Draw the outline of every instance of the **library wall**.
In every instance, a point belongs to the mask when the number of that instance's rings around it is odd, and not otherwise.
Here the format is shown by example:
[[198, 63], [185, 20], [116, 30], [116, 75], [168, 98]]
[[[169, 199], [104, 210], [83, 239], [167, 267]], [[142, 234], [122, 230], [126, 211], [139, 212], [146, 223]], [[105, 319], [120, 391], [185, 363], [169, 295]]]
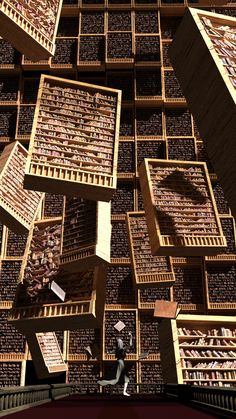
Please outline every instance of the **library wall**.
[[[40, 75], [44, 73], [83, 82], [96, 84], [122, 90], [122, 99], [118, 164], [117, 188], [111, 201], [112, 223], [111, 256], [106, 282], [104, 326], [102, 330], [86, 329], [71, 330], [66, 338], [63, 332], [56, 332], [61, 349], [65, 350], [68, 367], [68, 381], [79, 381], [81, 391], [86, 391], [89, 383], [89, 390], [100, 391], [96, 381], [107, 371], [115, 366], [114, 348], [117, 335], [121, 336], [129, 347], [128, 331], [132, 331], [133, 343], [127, 357], [130, 381], [128, 389], [131, 393], [138, 390], [131, 384], [137, 382], [142, 383], [140, 390], [153, 394], [163, 379], [161, 370], [157, 324], [152, 315], [156, 299], [161, 299], [178, 302], [183, 313], [218, 314], [231, 314], [236, 307], [235, 278], [235, 226], [221, 186], [217, 180], [194, 121], [188, 108], [168, 57], [168, 49], [181, 19], [183, 8], [178, 3], [161, 1], [161, 6], [155, 6], [157, 0], [64, 0], [56, 41], [56, 52], [54, 58], [33, 62], [16, 51], [10, 43], [0, 38], [0, 150], [16, 138], [28, 147], [37, 97]], [[221, 224], [227, 240], [227, 247], [214, 260], [202, 258], [173, 258], [175, 284], [171, 287], [158, 287], [134, 289], [125, 217], [126, 211], [143, 211], [143, 202], [139, 182], [139, 166], [145, 158], [193, 161], [206, 161], [210, 175], [215, 200], [221, 219]], [[0, 384], [5, 386], [20, 384], [22, 366], [16, 354], [24, 356], [25, 347], [24, 338], [6, 323], [7, 310], [11, 307], [28, 235], [15, 234], [0, 224], [0, 310], [3, 333], [0, 337], [1, 354], [6, 358], [0, 358]], [[50, 219], [63, 216], [63, 196], [50, 193], [45, 196], [40, 213], [41, 219]], [[235, 6], [217, 7], [217, 12], [235, 16]], [[113, 327], [119, 319], [127, 325], [119, 335]], [[96, 355], [93, 359], [86, 350], [88, 346], [96, 349]], [[11, 363], [6, 354], [15, 354]], [[113, 391], [120, 392], [122, 388], [118, 387]], [[138, 358], [144, 354], [148, 354], [146, 358]]]

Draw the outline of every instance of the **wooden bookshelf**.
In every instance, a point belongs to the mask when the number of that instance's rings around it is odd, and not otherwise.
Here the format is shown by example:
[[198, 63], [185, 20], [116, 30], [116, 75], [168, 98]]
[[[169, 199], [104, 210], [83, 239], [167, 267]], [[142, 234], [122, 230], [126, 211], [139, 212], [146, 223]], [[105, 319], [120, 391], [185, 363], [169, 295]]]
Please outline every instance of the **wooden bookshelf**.
[[[59, 267], [59, 263], [61, 247], [61, 217], [35, 222], [31, 229], [27, 243], [14, 303], [10, 316], [10, 320], [21, 331], [35, 331], [39, 332], [70, 329], [74, 329], [82, 327], [99, 327], [101, 321], [103, 316], [104, 302], [104, 284], [106, 272], [104, 266], [98, 267], [86, 272], [74, 273], [70, 273], [65, 271]], [[57, 295], [51, 288], [53, 284], [59, 286], [65, 293], [64, 300], [59, 298], [61, 290]], [[35, 250], [35, 243], [37, 243], [37, 250]]]
[[[236, 176], [234, 146], [235, 118], [234, 118], [236, 95], [235, 91], [236, 81], [234, 54], [234, 45], [231, 40], [235, 31], [235, 18], [201, 10], [189, 8], [186, 13], [170, 50], [170, 57], [181, 86], [195, 119], [201, 136], [206, 146], [207, 152], [215, 170], [234, 215], [236, 211], [236, 201], [234, 191], [234, 187]], [[204, 101], [198, 101], [204, 93]], [[189, 54], [189, 45], [191, 45], [191, 53]]]
[[64, 275], [64, 279], [60, 274], [60, 281], [57, 282], [66, 293], [67, 297], [65, 302], [58, 303], [55, 298], [50, 303], [48, 293], [46, 296], [47, 298], [45, 303], [38, 304], [32, 304], [26, 305], [24, 291], [21, 284], [19, 284], [14, 304], [8, 320], [24, 333], [28, 331], [35, 331], [39, 332], [52, 331], [56, 329], [65, 330], [71, 330], [81, 328], [96, 328], [100, 327], [103, 318], [104, 300], [104, 268], [98, 266], [92, 271], [77, 274], [73, 283], [72, 278], [68, 275]]
[[28, 232], [36, 216], [43, 197], [43, 194], [39, 192], [30, 191], [23, 189], [24, 171], [28, 154], [26, 149], [18, 142], [14, 142], [5, 147], [0, 159], [0, 168], [1, 172], [0, 176], [1, 184], [0, 213], [1, 222], [17, 233], [24, 233]]
[[53, 55], [55, 50], [55, 39], [63, 0], [52, 0], [49, 2], [37, 2], [30, 4], [24, 0], [19, 1], [13, 0], [3, 0], [1, 3], [0, 12], [1, 34], [4, 38], [11, 42], [17, 50], [28, 56], [33, 60], [45, 59]]
[[236, 261], [236, 257], [235, 238], [235, 222], [233, 217], [229, 216], [230, 217], [220, 217], [223, 233], [226, 238], [227, 243], [227, 247], [222, 250], [222, 252], [217, 255], [213, 256], [206, 256], [206, 261], [232, 261], [232, 262]]
[[70, 272], [77, 272], [82, 270], [91, 269], [96, 266], [105, 262], [110, 262], [111, 227], [111, 207], [110, 203], [104, 202], [98, 202], [85, 200], [77, 197], [66, 197], [65, 202], [63, 221], [63, 229], [62, 252], [60, 259], [60, 266], [64, 269]]
[[[212, 191], [210, 182], [205, 163], [160, 160], [156, 159], [145, 159], [140, 168], [140, 181], [144, 202], [145, 212], [152, 253], [156, 255], [195, 256], [218, 253], [220, 248], [224, 247], [226, 243], [222, 230]], [[203, 213], [206, 218], [201, 218]], [[181, 209], [181, 216], [179, 212]]]
[[34, 333], [26, 335], [27, 342], [31, 355], [34, 365], [36, 371], [39, 378], [48, 378], [59, 374], [68, 370], [68, 368], [63, 359], [63, 357], [55, 332], [46, 332], [44, 333]]
[[172, 286], [175, 280], [171, 258], [167, 256], [154, 256], [152, 255], [146, 220], [144, 212], [129, 212], [127, 215], [127, 223], [129, 243], [133, 277], [134, 281], [134, 286], [139, 287], [166, 287]]
[[[118, 138], [120, 114], [121, 91], [49, 76], [41, 76], [39, 91], [29, 149], [29, 156], [26, 167], [25, 188], [36, 188], [47, 192], [64, 194], [77, 195], [87, 199], [109, 201], [116, 187], [117, 158], [118, 150]], [[67, 103], [67, 112], [63, 111], [61, 107], [63, 103]], [[61, 141], [55, 140], [55, 132], [59, 137]]]
[[235, 291], [235, 280], [236, 276], [235, 261], [231, 261], [226, 259], [227, 260], [210, 260], [205, 262], [205, 278], [206, 298], [207, 308], [209, 312], [216, 313], [225, 312], [234, 313], [236, 308]]
[[189, 315], [179, 315], [176, 320], [167, 319], [163, 319], [159, 326], [159, 334], [162, 366], [164, 382], [170, 382], [199, 385], [218, 386], [225, 386], [228, 382], [231, 386], [235, 386], [236, 378], [235, 372], [236, 354], [236, 325], [234, 316], [211, 316]]

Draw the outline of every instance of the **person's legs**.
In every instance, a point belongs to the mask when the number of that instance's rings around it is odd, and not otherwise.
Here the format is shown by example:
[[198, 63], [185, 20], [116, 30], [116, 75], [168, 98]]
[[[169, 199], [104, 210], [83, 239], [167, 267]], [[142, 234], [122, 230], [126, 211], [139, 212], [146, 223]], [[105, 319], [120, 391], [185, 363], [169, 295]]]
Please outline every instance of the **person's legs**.
[[129, 396], [131, 395], [127, 393], [127, 387], [129, 382], [129, 378], [125, 375], [124, 378], [124, 382], [125, 380], [124, 384], [123, 395], [128, 396]]
[[124, 365], [123, 360], [122, 362], [118, 362], [116, 376], [116, 378], [112, 380], [99, 380], [98, 383], [99, 385], [104, 386], [109, 385], [113, 385], [117, 384], [120, 378], [122, 372], [124, 368]]

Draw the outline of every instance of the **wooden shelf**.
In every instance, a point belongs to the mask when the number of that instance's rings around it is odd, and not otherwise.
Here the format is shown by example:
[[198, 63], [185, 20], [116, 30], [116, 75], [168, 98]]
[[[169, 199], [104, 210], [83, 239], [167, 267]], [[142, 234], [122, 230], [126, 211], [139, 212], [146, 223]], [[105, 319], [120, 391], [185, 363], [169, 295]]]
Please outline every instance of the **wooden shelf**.
[[23, 190], [24, 171], [28, 154], [27, 150], [18, 142], [14, 142], [5, 147], [0, 159], [0, 168], [1, 172], [0, 177], [1, 183], [0, 216], [1, 222], [6, 225], [15, 232], [21, 234], [27, 233], [36, 217], [38, 210], [43, 198], [43, 194], [38, 192]]
[[110, 262], [111, 228], [111, 203], [90, 201], [75, 197], [67, 197], [65, 201], [63, 220], [63, 234], [62, 253], [60, 257], [60, 264], [63, 269], [73, 272], [83, 271], [94, 267], [105, 262]]
[[[198, 339], [212, 339], [222, 341], [225, 339], [235, 339], [235, 336], [228, 336], [229, 332], [235, 333], [236, 329], [235, 316], [209, 316], [191, 315], [187, 315], [179, 315], [176, 320], [169, 320], [165, 319], [160, 323], [159, 330], [161, 361], [163, 365], [164, 382], [170, 382], [170, 375], [175, 376], [175, 382], [179, 384], [188, 381], [213, 381], [217, 382], [224, 381], [224, 378], [216, 378], [212, 375], [213, 378], [207, 378], [203, 376], [202, 378], [194, 378], [185, 375], [196, 373], [200, 370], [213, 375], [215, 370], [222, 375], [226, 371], [236, 370], [229, 363], [231, 360], [233, 364], [236, 359], [236, 346], [218, 345], [211, 344], [207, 345], [184, 345], [181, 343], [184, 338], [193, 340]], [[194, 330], [199, 331], [208, 336], [193, 335], [179, 335], [178, 329]], [[197, 356], [185, 354], [191, 349], [198, 352]], [[199, 356], [199, 350], [204, 348], [206, 356]], [[200, 359], [202, 363], [208, 363], [207, 367], [197, 366]], [[225, 332], [226, 336], [222, 335], [214, 336], [212, 332], [216, 333], [216, 331], [223, 333]], [[211, 364], [213, 360], [219, 363], [218, 367]], [[229, 378], [229, 381], [236, 382], [236, 378]]]
[[127, 223], [129, 243], [132, 268], [134, 282], [134, 286], [139, 287], [158, 287], [170, 287], [175, 281], [174, 273], [171, 259], [166, 256], [153, 256], [151, 252], [150, 241], [148, 235], [147, 225], [144, 212], [127, 212]]
[[[234, 215], [236, 214], [236, 200], [233, 186], [236, 178], [234, 144], [235, 120], [232, 116], [235, 108], [236, 92], [236, 76], [231, 76], [233, 69], [230, 63], [231, 51], [234, 47], [230, 45], [230, 29], [225, 31], [226, 44], [221, 39], [221, 46], [215, 34], [223, 35], [222, 26], [234, 29], [236, 18], [197, 9], [189, 8], [183, 19], [170, 51], [170, 57], [184, 94], [190, 107], [212, 163]], [[191, 50], [191, 54], [187, 54], [193, 39], [199, 39]], [[207, 89], [207, 96], [203, 102], [198, 100]], [[223, 66], [227, 60], [227, 66]]]
[[[205, 162], [186, 162], [174, 160], [172, 161], [153, 159], [146, 159], [140, 166], [140, 181], [143, 197], [148, 230], [152, 252], [155, 255], [192, 256], [210, 255], [218, 253], [219, 249], [224, 247], [226, 243], [219, 220], [219, 218]], [[200, 214], [204, 213], [204, 218]]]
[[[25, 178], [25, 188], [33, 187], [47, 192], [74, 195], [78, 195], [86, 199], [109, 201], [116, 187], [119, 121], [120, 117], [121, 91], [49, 76], [41, 76], [39, 91], [29, 150], [29, 157], [27, 162]], [[68, 137], [72, 138], [77, 149], [73, 151], [74, 155], [72, 161], [63, 147], [56, 146], [57, 152], [53, 143], [56, 122], [58, 134], [62, 138], [61, 143], [68, 145]], [[67, 118], [60, 119], [60, 107], [66, 101], [68, 109]], [[44, 142], [40, 142], [48, 133], [50, 137], [48, 144], [50, 150], [46, 152]], [[82, 139], [86, 152], [80, 150], [80, 144], [76, 141]], [[85, 123], [84, 114], [90, 115], [92, 121]], [[112, 158], [107, 164], [106, 156], [107, 152], [112, 153]], [[74, 122], [74, 116], [78, 117], [78, 123]], [[94, 119], [97, 115], [99, 122]], [[43, 150], [43, 154], [38, 151]], [[48, 116], [51, 118], [49, 123]]]
[[49, 9], [46, 4], [41, 4], [40, 13], [36, 3], [35, 8], [32, 10], [28, 3], [21, 1], [20, 4], [16, 1], [3, 0], [1, 4], [0, 11], [1, 35], [13, 44], [15, 48], [35, 61], [47, 58], [53, 55], [55, 50], [55, 39], [63, 0], [51, 1], [52, 5]]
[[35, 333], [26, 335], [27, 342], [37, 374], [39, 378], [48, 378], [59, 374], [68, 370], [68, 368], [64, 361], [58, 342], [55, 332], [47, 332], [45, 333]]

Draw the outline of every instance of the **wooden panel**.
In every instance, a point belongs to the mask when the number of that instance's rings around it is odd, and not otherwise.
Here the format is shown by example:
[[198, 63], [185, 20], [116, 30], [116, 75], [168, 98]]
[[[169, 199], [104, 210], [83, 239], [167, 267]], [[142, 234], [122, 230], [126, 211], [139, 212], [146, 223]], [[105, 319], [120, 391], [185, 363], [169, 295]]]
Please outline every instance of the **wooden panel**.
[[170, 57], [185, 96], [196, 121], [201, 137], [206, 145], [206, 149], [233, 213], [236, 214], [236, 200], [234, 187], [236, 180], [235, 160], [236, 161], [234, 132], [235, 127], [236, 75], [234, 66], [235, 48], [234, 41], [236, 19], [231, 17], [196, 9], [188, 9], [179, 28], [170, 51]]
[[222, 230], [212, 191], [210, 182], [205, 163], [157, 160], [153, 159], [145, 159], [140, 168], [140, 181], [144, 202], [145, 211], [152, 252], [154, 255], [195, 256], [199, 255], [216, 254], [226, 243]]
[[0, 13], [1, 35], [10, 42], [23, 54], [25, 54], [33, 60], [45, 59], [54, 54], [55, 46], [54, 44], [62, 5], [63, 0], [51, 0], [41, 3], [40, 6], [36, 3], [29, 3], [24, 0], [19, 1], [13, 0], [2, 0], [0, 7]]
[[[117, 162], [121, 96], [120, 91], [43, 75], [41, 79], [30, 145], [25, 177], [25, 188], [36, 188], [47, 192], [74, 195], [78, 195], [87, 199], [109, 201], [116, 186]], [[66, 103], [67, 110], [61, 107]], [[59, 137], [60, 141], [56, 139], [55, 134]]]

